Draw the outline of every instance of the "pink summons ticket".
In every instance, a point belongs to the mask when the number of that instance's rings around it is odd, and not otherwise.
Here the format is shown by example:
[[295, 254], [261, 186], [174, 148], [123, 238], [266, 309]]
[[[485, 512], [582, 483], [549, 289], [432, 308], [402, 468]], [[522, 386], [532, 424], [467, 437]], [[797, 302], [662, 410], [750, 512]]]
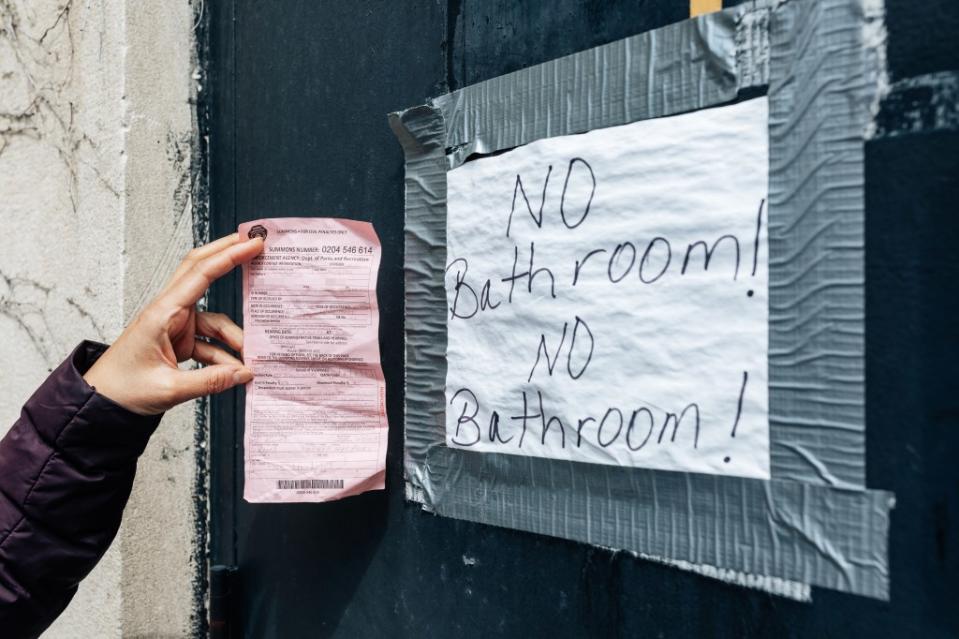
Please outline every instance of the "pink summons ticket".
[[246, 386], [244, 499], [249, 502], [322, 502], [384, 488], [388, 425], [385, 408], [385, 385], [379, 356], [376, 284], [382, 249], [371, 223], [331, 218], [271, 218], [240, 224], [241, 237], [264, 237], [264, 252], [243, 269], [244, 359], [256, 377]]

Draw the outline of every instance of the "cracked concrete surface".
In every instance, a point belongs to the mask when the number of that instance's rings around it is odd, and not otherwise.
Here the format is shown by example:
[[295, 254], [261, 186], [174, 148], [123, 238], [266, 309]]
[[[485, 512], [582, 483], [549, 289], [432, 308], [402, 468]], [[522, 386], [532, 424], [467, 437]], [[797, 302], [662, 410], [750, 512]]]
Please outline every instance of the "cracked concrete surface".
[[[0, 219], [6, 240], [0, 261], [0, 434], [15, 420], [23, 402], [48, 373], [84, 338], [110, 342], [159, 287], [193, 241], [191, 161], [195, 139], [191, 102], [195, 92], [193, 44], [194, 11], [188, 1], [173, 3], [154, 0], [0, 0]], [[139, 465], [138, 477], [120, 534], [100, 564], [83, 584], [70, 607], [44, 637], [188, 637], [194, 628], [195, 522], [194, 406], [187, 405], [167, 415]]]

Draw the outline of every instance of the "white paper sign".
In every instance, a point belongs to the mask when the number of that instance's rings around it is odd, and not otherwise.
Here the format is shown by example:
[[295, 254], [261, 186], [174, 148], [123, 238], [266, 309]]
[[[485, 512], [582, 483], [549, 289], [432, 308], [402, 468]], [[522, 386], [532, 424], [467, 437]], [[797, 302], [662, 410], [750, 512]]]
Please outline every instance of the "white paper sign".
[[456, 448], [604, 464], [763, 478], [769, 478], [768, 393], [768, 263], [766, 217], [768, 184], [767, 99], [758, 98], [738, 104], [539, 141], [496, 156], [471, 161], [448, 173], [448, 257], [446, 284], [448, 306], [447, 445]]

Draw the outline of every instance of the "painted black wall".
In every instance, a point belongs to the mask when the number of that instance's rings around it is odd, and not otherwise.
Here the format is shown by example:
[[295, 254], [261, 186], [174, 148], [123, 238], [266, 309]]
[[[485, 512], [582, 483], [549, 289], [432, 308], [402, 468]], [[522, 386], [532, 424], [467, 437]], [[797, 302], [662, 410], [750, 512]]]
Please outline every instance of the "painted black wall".
[[[259, 217], [298, 215], [341, 216], [373, 221], [385, 248], [378, 290], [381, 312], [381, 346], [391, 427], [387, 491], [323, 505], [249, 505], [242, 501], [242, 396], [235, 394], [212, 402], [211, 562], [239, 566], [239, 588], [233, 604], [245, 637], [285, 639], [299, 637], [677, 636], [878, 637], [959, 635], [959, 417], [959, 305], [956, 282], [959, 275], [959, 132], [931, 131], [894, 136], [899, 101], [888, 101], [882, 118], [892, 123], [889, 137], [867, 143], [867, 454], [869, 486], [896, 492], [891, 536], [892, 601], [885, 603], [814, 588], [814, 604], [799, 604], [576, 543], [431, 516], [404, 502], [402, 491], [403, 157], [386, 121], [386, 113], [478, 81], [686, 18], [688, 0], [542, 0], [354, 1], [346, 2], [225, 0], [209, 4], [208, 93], [211, 233], [216, 237], [233, 231], [239, 222]], [[890, 72], [894, 81], [937, 71], [958, 71], [959, 3], [954, 0], [887, 0]], [[210, 306], [241, 317], [236, 278], [215, 287]]]

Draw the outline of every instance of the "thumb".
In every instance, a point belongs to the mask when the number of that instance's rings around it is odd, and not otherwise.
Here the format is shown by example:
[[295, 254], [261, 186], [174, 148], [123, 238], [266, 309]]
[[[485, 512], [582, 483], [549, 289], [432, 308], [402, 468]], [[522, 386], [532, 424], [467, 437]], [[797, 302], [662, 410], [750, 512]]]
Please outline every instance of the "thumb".
[[245, 384], [253, 379], [253, 374], [248, 368], [227, 364], [217, 364], [195, 369], [178, 372], [175, 377], [174, 392], [174, 401], [178, 404], [196, 398], [221, 392], [240, 384]]

